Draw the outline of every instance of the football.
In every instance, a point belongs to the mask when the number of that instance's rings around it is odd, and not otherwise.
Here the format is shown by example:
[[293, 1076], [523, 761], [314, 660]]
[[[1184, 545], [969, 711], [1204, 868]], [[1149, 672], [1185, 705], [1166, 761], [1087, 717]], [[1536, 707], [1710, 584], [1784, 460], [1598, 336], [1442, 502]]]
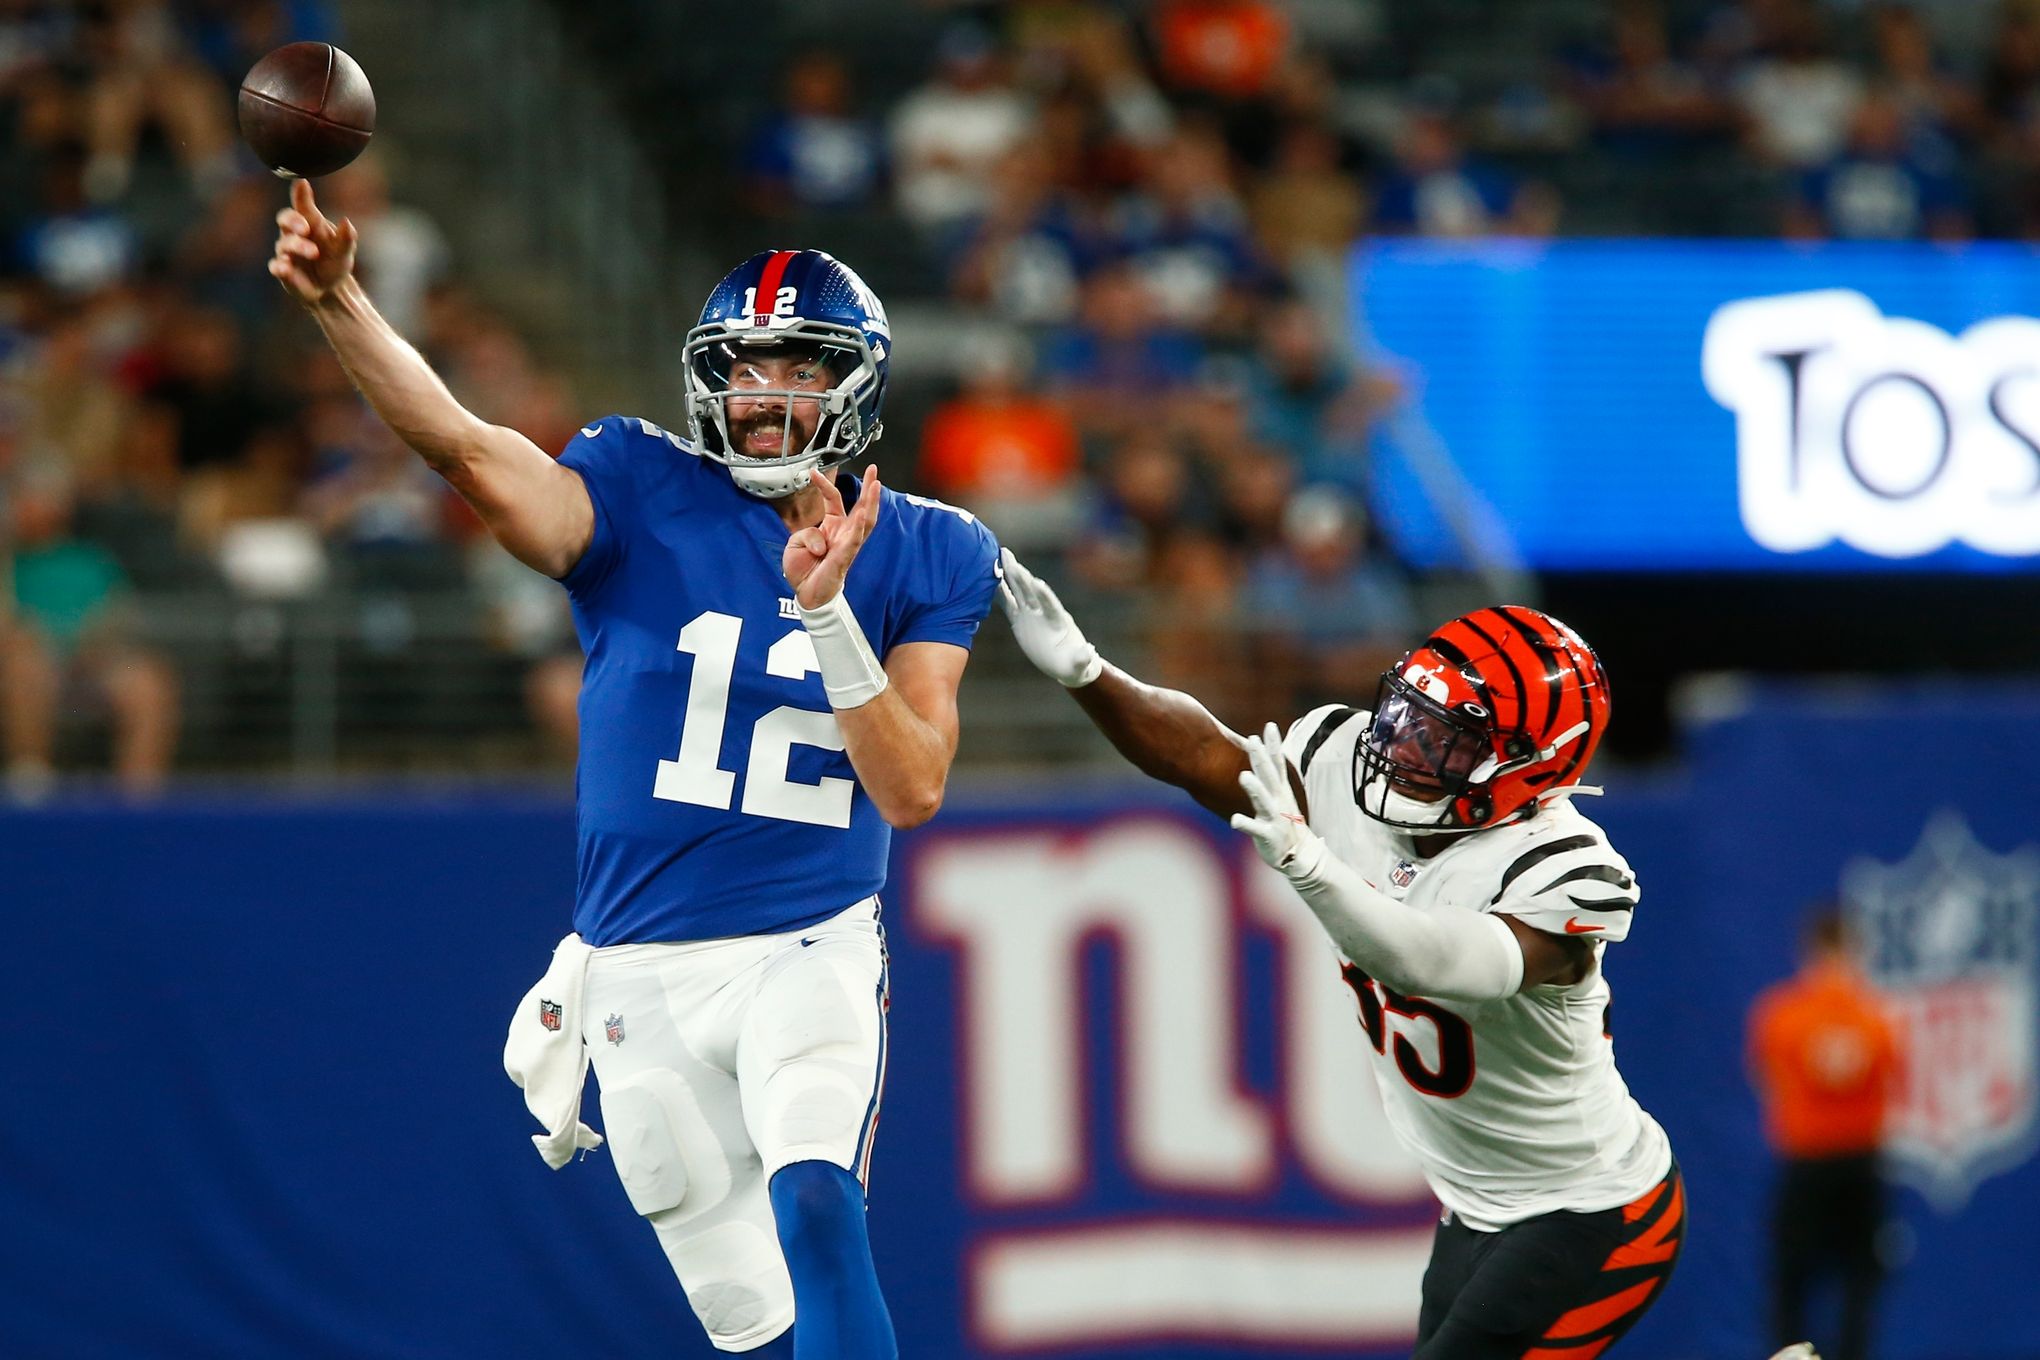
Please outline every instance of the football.
[[298, 42], [279, 47], [261, 58], [247, 73], [238, 92], [238, 120], [243, 139], [265, 165], [282, 178], [309, 178], [328, 174], [350, 163], [367, 145], [373, 132], [376, 112], [373, 91], [360, 66], [344, 51], [323, 42]]

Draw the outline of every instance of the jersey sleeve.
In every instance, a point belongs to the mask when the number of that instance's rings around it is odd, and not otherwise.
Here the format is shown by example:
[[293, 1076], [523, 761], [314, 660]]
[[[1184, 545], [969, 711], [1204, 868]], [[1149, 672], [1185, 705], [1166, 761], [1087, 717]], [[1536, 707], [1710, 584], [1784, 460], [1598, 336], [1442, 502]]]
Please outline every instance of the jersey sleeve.
[[1489, 909], [1494, 913], [1512, 915], [1531, 927], [1553, 934], [1615, 940], [1626, 938], [1640, 891], [1627, 863], [1601, 836], [1583, 833], [1547, 840], [1524, 849], [1508, 866]]
[[581, 598], [597, 591], [613, 572], [624, 551], [623, 513], [636, 499], [631, 492], [632, 468], [628, 418], [611, 415], [581, 429], [567, 444], [558, 461], [581, 476], [594, 509], [594, 533], [584, 554], [560, 580], [570, 594]]
[[1290, 765], [1302, 775], [1308, 775], [1311, 763], [1333, 733], [1352, 718], [1361, 714], [1362, 710], [1353, 707], [1331, 704], [1312, 710], [1291, 724], [1283, 739], [1283, 751]]
[[940, 503], [921, 501], [920, 506], [934, 510], [926, 522], [931, 531], [927, 544], [927, 572], [924, 589], [918, 591], [888, 647], [913, 642], [940, 642], [970, 648], [979, 625], [988, 614], [999, 577], [999, 550], [995, 538], [982, 523], [968, 513]]

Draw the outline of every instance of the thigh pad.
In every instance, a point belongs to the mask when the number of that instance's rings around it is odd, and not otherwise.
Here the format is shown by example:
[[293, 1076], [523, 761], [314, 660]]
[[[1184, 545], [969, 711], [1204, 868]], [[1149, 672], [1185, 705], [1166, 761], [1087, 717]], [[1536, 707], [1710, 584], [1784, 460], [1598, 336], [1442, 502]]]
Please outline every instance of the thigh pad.
[[637, 1213], [648, 1216], [684, 1207], [687, 1217], [710, 1210], [727, 1198], [741, 1162], [749, 1159], [750, 1149], [727, 1149], [717, 1136], [683, 1078], [667, 1069], [640, 1071], [600, 1091], [605, 1135], [629, 1200]]

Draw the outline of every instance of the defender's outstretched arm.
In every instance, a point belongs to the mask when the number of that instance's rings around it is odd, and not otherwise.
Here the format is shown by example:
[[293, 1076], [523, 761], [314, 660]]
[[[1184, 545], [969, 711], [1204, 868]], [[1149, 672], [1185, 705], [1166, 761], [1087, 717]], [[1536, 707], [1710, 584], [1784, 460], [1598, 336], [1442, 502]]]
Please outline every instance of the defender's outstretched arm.
[[593, 504], [578, 474], [560, 465], [517, 431], [485, 422], [461, 406], [420, 354], [379, 315], [353, 273], [357, 234], [351, 221], [332, 222], [319, 211], [310, 184], [301, 179], [292, 186], [292, 207], [277, 213], [279, 233], [269, 270], [316, 320], [353, 382], [388, 426], [473, 506], [496, 539], [518, 559], [555, 579], [567, 573], [586, 551], [594, 532]]
[[1204, 807], [1224, 817], [1252, 811], [1238, 778], [1249, 768], [1245, 742], [1191, 695], [1147, 684], [1102, 660], [1053, 591], [1006, 550], [1001, 552], [1003, 571], [999, 598], [1022, 649], [1039, 670], [1062, 683], [1116, 749], [1145, 774], [1184, 789]]

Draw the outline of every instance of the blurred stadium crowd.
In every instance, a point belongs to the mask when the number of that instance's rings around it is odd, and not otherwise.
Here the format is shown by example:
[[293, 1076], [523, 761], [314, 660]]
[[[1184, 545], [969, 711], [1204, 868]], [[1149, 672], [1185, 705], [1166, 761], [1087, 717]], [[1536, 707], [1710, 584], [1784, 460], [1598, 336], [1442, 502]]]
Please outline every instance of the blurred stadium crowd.
[[[1160, 672], [1247, 716], [1358, 694], [1428, 616], [1435, 579], [1402, 562], [1368, 510], [1384, 457], [1411, 455], [1402, 399], [1421, 380], [1366, 354], [1346, 298], [1343, 256], [1359, 237], [1587, 234], [1764, 235], [1875, 240], [2040, 235], [2040, 4], [1558, 0], [1183, 0], [893, 5], [893, 22], [826, 41], [792, 21], [773, 81], [678, 90], [657, 25], [695, 24], [697, 61], [750, 40], [639, 0], [578, 28], [679, 203], [720, 190], [730, 213], [679, 215], [731, 261], [763, 245], [817, 244], [846, 258], [919, 327], [902, 345], [944, 351], [936, 381], [903, 373], [879, 456], [891, 479], [978, 510], [1010, 544], [1084, 590], [1121, 600]], [[256, 55], [292, 38], [346, 39], [347, 6], [327, 0], [0, 0], [0, 669], [0, 726], [9, 789], [33, 798], [57, 767], [108, 760], [128, 788], [150, 790], [172, 769], [535, 763], [571, 750], [577, 659], [558, 594], [492, 548], [457, 501], [372, 418], [264, 271], [279, 192], [233, 137], [232, 89]], [[583, 418], [566, 357], [490, 308], [430, 214], [406, 203], [375, 154], [319, 186], [323, 204], [360, 224], [368, 290], [474, 410], [558, 451]], [[1467, 541], [1465, 573], [1506, 568], [1506, 551]]]
[[[288, 651], [349, 646], [386, 663], [383, 676], [352, 666], [353, 694], [325, 696], [328, 710], [365, 704], [349, 731], [451, 720], [454, 734], [468, 733], [459, 685], [434, 705], [428, 679], [449, 663], [438, 634], [469, 640], [467, 684], [531, 666], [529, 707], [539, 733], [570, 749], [577, 664], [550, 586], [525, 581], [458, 502], [356, 399], [343, 372], [265, 272], [281, 193], [233, 133], [233, 89], [254, 58], [286, 40], [338, 37], [333, 7], [311, 0], [70, 3], [0, 2], [0, 372], [0, 572], [0, 710], [9, 790], [25, 798], [45, 791], [60, 747], [104, 745], [124, 787], [145, 792], [161, 784], [181, 743], [203, 763], [233, 767], [307, 755], [290, 728], [304, 697]], [[565, 381], [536, 361], [522, 337], [453, 281], [445, 238], [429, 215], [393, 202], [373, 156], [321, 184], [328, 211], [351, 215], [363, 229], [361, 270], [385, 315], [422, 347], [469, 407], [558, 450], [577, 423]], [[313, 747], [334, 743], [330, 710]], [[433, 611], [444, 602], [466, 617], [445, 621]]]

